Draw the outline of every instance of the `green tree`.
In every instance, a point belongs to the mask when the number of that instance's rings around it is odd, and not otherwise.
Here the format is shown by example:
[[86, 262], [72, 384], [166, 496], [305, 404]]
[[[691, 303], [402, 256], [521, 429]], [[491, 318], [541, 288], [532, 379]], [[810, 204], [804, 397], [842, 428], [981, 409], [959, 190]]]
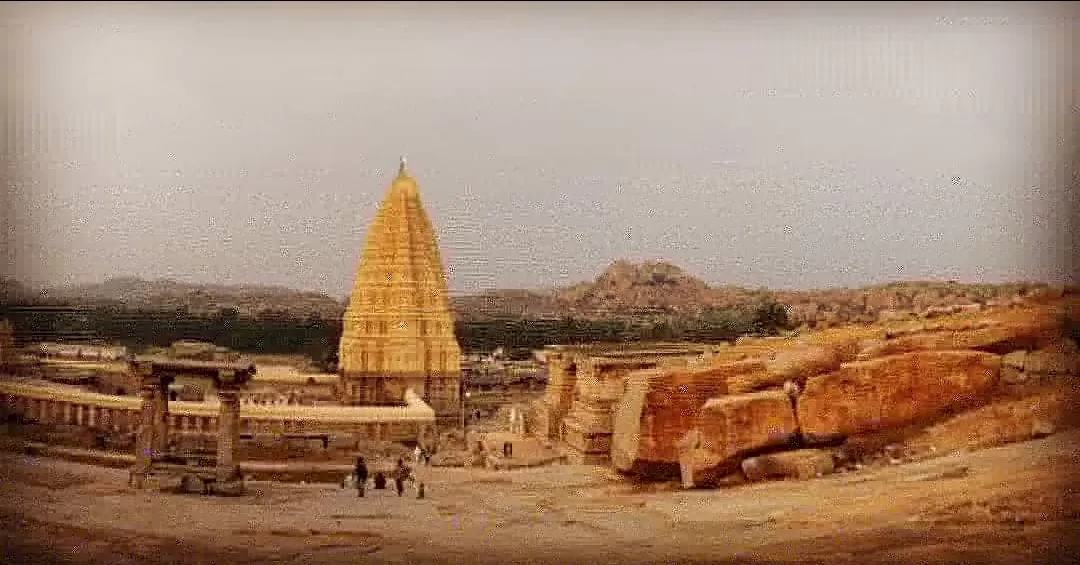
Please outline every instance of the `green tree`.
[[770, 298], [762, 301], [755, 309], [752, 328], [753, 332], [763, 335], [775, 335], [781, 331], [791, 329], [791, 323], [789, 318], [788, 307]]

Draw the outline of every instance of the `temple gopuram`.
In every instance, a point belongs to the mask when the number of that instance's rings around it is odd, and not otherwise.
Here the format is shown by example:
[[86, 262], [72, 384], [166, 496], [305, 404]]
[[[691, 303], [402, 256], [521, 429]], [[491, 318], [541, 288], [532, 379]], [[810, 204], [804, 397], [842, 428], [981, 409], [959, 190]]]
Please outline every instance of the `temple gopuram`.
[[340, 394], [343, 403], [353, 405], [402, 405], [410, 389], [433, 408], [441, 425], [456, 422], [460, 411], [461, 351], [455, 335], [448, 297], [447, 282], [435, 232], [421, 202], [417, 182], [408, 174], [404, 157], [397, 173], [369, 228], [348, 306], [344, 314], [339, 353]]

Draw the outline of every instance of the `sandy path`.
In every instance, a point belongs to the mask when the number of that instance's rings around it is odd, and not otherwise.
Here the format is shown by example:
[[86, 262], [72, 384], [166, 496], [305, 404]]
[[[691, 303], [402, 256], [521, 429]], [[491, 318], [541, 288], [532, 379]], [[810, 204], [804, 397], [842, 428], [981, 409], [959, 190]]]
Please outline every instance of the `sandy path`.
[[[1080, 537], [1080, 494], [1076, 493], [1079, 432], [974, 453], [808, 481], [759, 484], [719, 491], [636, 493], [607, 472], [581, 466], [558, 466], [505, 472], [465, 469], [425, 469], [429, 498], [422, 500], [374, 490], [365, 500], [335, 486], [251, 483], [251, 496], [231, 499], [128, 491], [124, 486], [127, 471], [0, 453], [0, 511], [5, 527], [0, 535], [8, 562], [229, 563], [658, 563], [802, 561], [883, 562], [1034, 563], [1065, 555], [1063, 544]], [[44, 550], [57, 559], [21, 560]]]

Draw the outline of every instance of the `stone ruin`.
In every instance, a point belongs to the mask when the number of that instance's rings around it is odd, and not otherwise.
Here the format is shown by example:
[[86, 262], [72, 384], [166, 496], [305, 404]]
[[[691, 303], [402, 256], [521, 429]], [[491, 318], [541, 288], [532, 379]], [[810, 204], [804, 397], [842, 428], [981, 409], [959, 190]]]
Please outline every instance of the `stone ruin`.
[[[706, 356], [686, 348], [661, 351], [625, 351], [622, 355], [567, 348], [548, 353], [549, 384], [543, 399], [531, 407], [531, 433], [566, 443], [571, 462], [612, 465], [626, 475], [655, 479], [681, 477], [684, 487], [712, 485], [736, 474], [751, 481], [775, 477], [812, 477], [834, 471], [835, 447], [849, 441], [904, 428], [926, 426], [987, 403], [1020, 387], [1067, 383], [1080, 367], [1077, 345], [1062, 333], [1062, 315], [1080, 317], [1080, 303], [1075, 298], [1052, 304], [1010, 305], [988, 312], [960, 312], [953, 315], [888, 325], [868, 325], [810, 332], [790, 338], [743, 338]], [[1054, 426], [1041, 421], [1030, 425], [1043, 430]]]
[[673, 344], [632, 349], [625, 347], [553, 347], [546, 355], [549, 377], [544, 397], [531, 407], [530, 415], [526, 417], [530, 431], [541, 438], [564, 442], [569, 451], [568, 460], [574, 463], [597, 464], [609, 464], [616, 409], [624, 395], [626, 384], [631, 375], [662, 367], [685, 367], [700, 362], [712, 354], [712, 346]]

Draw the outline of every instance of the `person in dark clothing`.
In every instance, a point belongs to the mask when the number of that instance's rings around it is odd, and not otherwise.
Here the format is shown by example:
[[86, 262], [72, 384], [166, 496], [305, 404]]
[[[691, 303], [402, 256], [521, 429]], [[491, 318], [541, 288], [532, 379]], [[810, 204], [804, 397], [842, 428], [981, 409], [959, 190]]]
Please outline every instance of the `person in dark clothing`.
[[385, 489], [386, 485], [386, 479], [385, 475], [381, 472], [377, 472], [374, 477], [374, 485], [377, 490], [381, 490]]
[[363, 458], [361, 457], [357, 457], [355, 465], [355, 473], [356, 485], [359, 497], [364, 497], [366, 482], [368, 478], [368, 470]]
[[403, 496], [405, 481], [411, 478], [411, 472], [408, 466], [406, 466], [403, 459], [399, 458], [395, 471], [393, 476], [398, 497]]

